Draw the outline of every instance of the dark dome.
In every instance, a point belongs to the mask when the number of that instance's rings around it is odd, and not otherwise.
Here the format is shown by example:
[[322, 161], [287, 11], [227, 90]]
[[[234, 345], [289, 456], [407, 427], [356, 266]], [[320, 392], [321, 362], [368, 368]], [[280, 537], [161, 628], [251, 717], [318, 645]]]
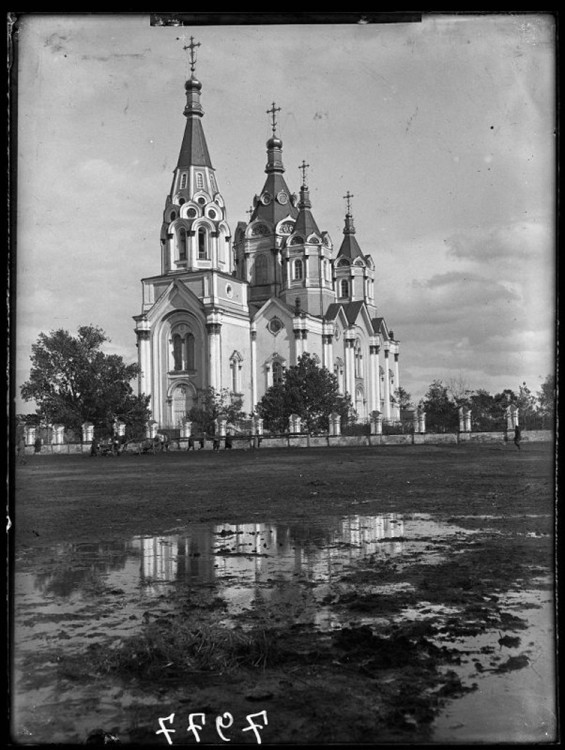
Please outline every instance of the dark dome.
[[279, 138], [273, 137], [267, 142], [267, 148], [271, 149], [274, 148], [282, 148], [283, 143], [282, 142]]
[[186, 81], [185, 86], [185, 90], [194, 89], [202, 90], [202, 83], [192, 76], [189, 80]]

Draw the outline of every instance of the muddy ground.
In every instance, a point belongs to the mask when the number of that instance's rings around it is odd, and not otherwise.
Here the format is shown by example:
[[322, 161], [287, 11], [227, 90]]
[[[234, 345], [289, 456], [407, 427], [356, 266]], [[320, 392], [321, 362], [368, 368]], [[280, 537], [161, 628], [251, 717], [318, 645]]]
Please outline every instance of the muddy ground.
[[[172, 744], [196, 744], [195, 731], [187, 731], [189, 714], [204, 713], [201, 743], [257, 744], [259, 734], [263, 743], [434, 743], [434, 722], [448, 703], [479, 689], [485, 673], [501, 676], [529, 668], [534, 649], [527, 611], [540, 606], [531, 593], [542, 592], [551, 601], [554, 576], [554, 446], [524, 442], [520, 452], [511, 444], [200, 452], [97, 458], [86, 456], [31, 456], [17, 468], [12, 518], [15, 662], [12, 737], [21, 743], [82, 742], [98, 726], [126, 742], [167, 746], [162, 727], [174, 729]], [[278, 601], [258, 593], [251, 605], [231, 613], [210, 581], [174, 580], [138, 615], [131, 608], [134, 595], [100, 577], [82, 579], [81, 610], [71, 614], [76, 591], [50, 588], [49, 608], [39, 611], [36, 601], [19, 594], [18, 583], [26, 575], [39, 577], [61, 575], [61, 566], [89, 568], [79, 551], [97, 544], [115, 552], [126, 539], [181, 534], [183, 529], [213, 529], [220, 540], [209, 553], [217, 569], [221, 559], [270, 557], [267, 543], [247, 554], [233, 541], [245, 524], [254, 523], [289, 529], [298, 539], [301, 529], [320, 535], [320, 548], [357, 547], [354, 536], [330, 545], [327, 535], [339, 518], [399, 519], [398, 534], [371, 540], [370, 554], [360, 554], [324, 580], [301, 574], [280, 583]], [[85, 600], [96, 603], [96, 632], [85, 633]], [[534, 737], [550, 736], [554, 728], [549, 718]], [[377, 542], [382, 542], [400, 552], [380, 555]], [[278, 575], [263, 580], [264, 591], [272, 591]], [[301, 616], [290, 593], [301, 590]], [[252, 730], [246, 717], [253, 714], [261, 729]], [[411, 543], [406, 529], [422, 529]], [[73, 616], [84, 630], [73, 636]], [[320, 612], [332, 623], [320, 627]]]

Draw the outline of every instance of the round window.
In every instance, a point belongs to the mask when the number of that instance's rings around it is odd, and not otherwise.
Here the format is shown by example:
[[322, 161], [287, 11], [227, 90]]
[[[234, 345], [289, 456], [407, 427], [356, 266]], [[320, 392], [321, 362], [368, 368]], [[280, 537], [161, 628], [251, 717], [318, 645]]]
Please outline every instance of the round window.
[[208, 214], [209, 218], [214, 219], [216, 218], [216, 212], [212, 209], [211, 208], [208, 212]]
[[283, 327], [282, 323], [279, 319], [275, 317], [270, 320], [268, 324], [268, 328], [270, 332], [276, 335]]

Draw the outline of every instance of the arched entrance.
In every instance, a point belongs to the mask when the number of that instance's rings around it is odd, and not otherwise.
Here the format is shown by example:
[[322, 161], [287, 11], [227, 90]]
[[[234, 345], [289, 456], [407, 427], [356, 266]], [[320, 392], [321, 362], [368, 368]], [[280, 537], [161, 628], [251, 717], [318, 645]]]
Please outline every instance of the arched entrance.
[[182, 423], [194, 405], [195, 401], [195, 395], [194, 388], [191, 384], [185, 383], [178, 383], [172, 390], [170, 401], [170, 427], [176, 429], [180, 429]]

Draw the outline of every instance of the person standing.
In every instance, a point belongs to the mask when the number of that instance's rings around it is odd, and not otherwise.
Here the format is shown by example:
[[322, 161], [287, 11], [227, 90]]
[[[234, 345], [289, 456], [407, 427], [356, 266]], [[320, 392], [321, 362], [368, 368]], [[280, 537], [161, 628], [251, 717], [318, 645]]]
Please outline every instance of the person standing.
[[513, 441], [516, 446], [518, 450], [521, 450], [520, 446], [521, 438], [521, 428], [517, 424], [514, 429], [514, 439]]

